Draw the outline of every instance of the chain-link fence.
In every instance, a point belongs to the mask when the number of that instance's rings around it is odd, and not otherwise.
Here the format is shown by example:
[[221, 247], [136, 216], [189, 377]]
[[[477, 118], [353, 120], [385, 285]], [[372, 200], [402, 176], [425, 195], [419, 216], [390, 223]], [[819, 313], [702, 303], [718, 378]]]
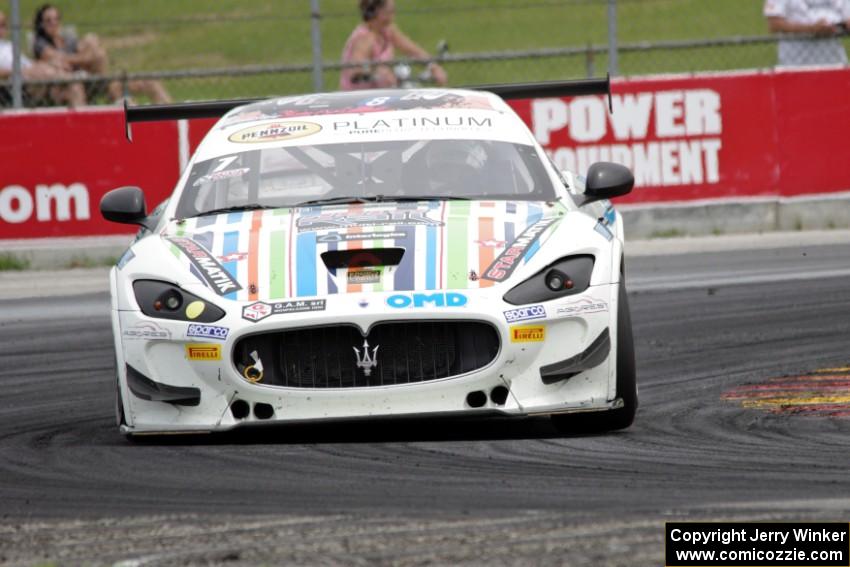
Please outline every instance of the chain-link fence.
[[[396, 0], [396, 24], [432, 54], [442, 40], [450, 46], [442, 61], [452, 85], [548, 80], [602, 75], [610, 69], [620, 76], [770, 67], [777, 63], [777, 35], [771, 35], [762, 11], [765, 0], [400, 0]], [[63, 32], [80, 40], [95, 34], [109, 61], [94, 73], [63, 74], [65, 88], [74, 81], [87, 80], [88, 103], [106, 102], [127, 90], [139, 102], [149, 102], [151, 91], [138, 88], [141, 81], [160, 80], [172, 100], [199, 100], [264, 96], [338, 89], [340, 56], [346, 39], [360, 20], [357, 0], [65, 0], [57, 3]], [[36, 36], [32, 18], [43, 0], [5, 0], [7, 17], [16, 1], [20, 15], [20, 42], [23, 54], [32, 59]], [[53, 104], [58, 94], [31, 80], [24, 89], [25, 105]], [[0, 88], [0, 104], [10, 105], [14, 99], [10, 81]], [[847, 49], [846, 34], [843, 39], [822, 41], [838, 41], [841, 49]]]

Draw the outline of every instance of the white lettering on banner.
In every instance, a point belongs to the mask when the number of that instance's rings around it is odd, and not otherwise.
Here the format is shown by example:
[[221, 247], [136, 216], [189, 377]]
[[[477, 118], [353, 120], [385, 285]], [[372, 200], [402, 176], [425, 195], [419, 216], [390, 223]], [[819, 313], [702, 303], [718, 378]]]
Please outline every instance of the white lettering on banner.
[[537, 140], [543, 146], [550, 144], [550, 133], [566, 127], [568, 118], [567, 111], [567, 104], [559, 99], [536, 99], [532, 101], [531, 109], [532, 113], [532, 129]]
[[554, 151], [546, 149], [557, 169], [584, 172], [596, 161], [612, 161], [629, 167], [634, 173], [636, 186], [667, 186], [709, 183], [714, 184], [719, 182], [719, 152], [722, 147], [720, 139], [699, 139], [691, 140], [605, 145], [583, 146], [576, 148], [558, 148]]
[[17, 185], [11, 185], [0, 191], [0, 219], [9, 223], [20, 223], [25, 221], [31, 216], [33, 208], [33, 201], [31, 196], [25, 188]]
[[580, 142], [593, 142], [598, 141], [603, 138], [606, 132], [605, 116], [607, 111], [603, 102], [597, 98], [586, 98], [577, 98], [570, 106], [570, 114], [572, 122], [571, 133], [572, 138]]
[[652, 93], [642, 93], [638, 95], [629, 94], [620, 96], [613, 96], [612, 104], [615, 112], [609, 115], [614, 135], [617, 140], [641, 139], [646, 137], [653, 98]]
[[[576, 147], [551, 147], [546, 150], [557, 167], [583, 173], [596, 161], [613, 161], [630, 167], [634, 172], [637, 186], [674, 186], [719, 182], [719, 154], [722, 144], [718, 136], [722, 134], [721, 99], [719, 93], [708, 89], [690, 89], [616, 95], [612, 96], [613, 114], [607, 112], [604, 99], [599, 97], [577, 97], [568, 102], [562, 99], [536, 99], [531, 102], [532, 129], [537, 140], [544, 146], [550, 145], [553, 133], [566, 129], [566, 135], [578, 145], [601, 141], [610, 132], [614, 139], [623, 143], [604, 145], [580, 145]], [[659, 140], [646, 140], [650, 136]]]
[[682, 91], [669, 91], [667, 92], [660, 92], [655, 95], [656, 135], [659, 137], [670, 137], [683, 136], [685, 132], [684, 124], [681, 123], [684, 113], [684, 109], [682, 103], [684, 97]]
[[706, 89], [685, 91], [686, 134], [691, 135], [717, 135], [722, 133], [720, 107], [720, 97], [717, 92]]
[[90, 219], [88, 192], [85, 186], [80, 183], [74, 183], [67, 187], [61, 184], [45, 185], [36, 186], [37, 217], [38, 221], [51, 221], [51, 201], [55, 199], [56, 209], [55, 221], [66, 221], [71, 220], [71, 198], [75, 204], [75, 220], [86, 220]]
[[[11, 185], [0, 190], [0, 220], [10, 223], [21, 223], [30, 220], [35, 208], [36, 218], [39, 222], [81, 220], [90, 220], [89, 199], [88, 190], [83, 183], [73, 183], [68, 186], [57, 184], [48, 185], [44, 184], [37, 185], [35, 191], [35, 200], [26, 188], [19, 185]], [[55, 203], [55, 217], [53, 214]]]

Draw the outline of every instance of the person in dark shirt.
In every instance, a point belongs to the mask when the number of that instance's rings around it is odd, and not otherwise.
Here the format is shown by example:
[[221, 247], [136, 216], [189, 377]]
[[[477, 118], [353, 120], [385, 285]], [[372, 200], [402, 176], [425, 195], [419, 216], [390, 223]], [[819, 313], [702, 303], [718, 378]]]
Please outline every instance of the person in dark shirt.
[[[40, 103], [44, 101], [50, 103], [67, 104], [72, 107], [81, 106], [86, 102], [84, 90], [80, 83], [67, 83], [59, 85], [25, 85], [25, 93], [32, 102]], [[26, 81], [40, 80], [69, 79], [71, 75], [47, 63], [30, 60], [22, 54], [20, 62], [22, 78]], [[8, 25], [5, 14], [0, 10], [0, 82], [5, 82], [12, 76], [13, 68], [13, 45], [6, 37]]]
[[[44, 4], [37, 10], [34, 20], [35, 41], [33, 46], [35, 59], [49, 63], [65, 72], [81, 72], [92, 75], [105, 75], [109, 73], [109, 62], [107, 54], [96, 35], [88, 34], [79, 40], [62, 29], [61, 16], [58, 8], [51, 4]], [[160, 81], [148, 80], [134, 80], [128, 82], [128, 89], [131, 94], [140, 94], [148, 96], [154, 103], [166, 103], [172, 100]], [[107, 94], [113, 102], [119, 101], [123, 95], [121, 84], [117, 81], [112, 81], [107, 86]]]

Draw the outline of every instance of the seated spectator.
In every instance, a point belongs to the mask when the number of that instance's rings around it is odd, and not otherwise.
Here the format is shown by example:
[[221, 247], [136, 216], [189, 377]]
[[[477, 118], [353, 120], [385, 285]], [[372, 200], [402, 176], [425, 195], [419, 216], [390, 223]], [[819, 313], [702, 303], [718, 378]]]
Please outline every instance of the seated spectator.
[[[363, 63], [362, 67], [352, 67], [344, 68], [341, 73], [340, 88], [344, 90], [397, 87], [397, 79], [392, 69], [387, 65], [374, 64], [393, 60], [396, 47], [408, 56], [420, 59], [429, 59], [429, 54], [400, 30], [394, 23], [395, 7], [394, 0], [360, 0], [359, 4], [363, 22], [354, 29], [345, 44], [342, 56], [342, 63]], [[429, 68], [436, 83], [442, 86], [447, 83], [447, 73], [437, 62], [430, 62]]]
[[779, 66], [847, 64], [847, 56], [843, 45], [835, 36], [846, 32], [850, 22], [850, 0], [766, 0], [764, 4], [764, 15], [767, 19], [770, 31], [775, 33], [796, 34], [803, 36], [820, 36], [820, 38], [800, 39], [792, 38], [780, 40], [778, 50]]
[[[71, 35], [64, 33], [61, 24], [61, 16], [58, 8], [50, 4], [44, 4], [37, 10], [34, 20], [35, 41], [34, 52], [36, 59], [47, 62], [67, 72], [77, 72], [81, 71], [94, 75], [104, 75], [109, 73], [108, 57], [97, 36], [89, 33], [79, 41]], [[146, 95], [155, 103], [166, 103], [172, 101], [161, 82], [152, 80], [135, 80], [127, 82], [129, 93]], [[121, 83], [112, 80], [107, 87], [108, 96], [112, 102], [120, 101], [123, 95]]]
[[[26, 92], [29, 97], [39, 99], [47, 97], [53, 102], [61, 104], [67, 104], [72, 107], [84, 105], [86, 101], [83, 88], [80, 82], [62, 85], [50, 86], [26, 86]], [[21, 72], [23, 80], [46, 80], [71, 78], [70, 74], [45, 63], [31, 61], [26, 57], [21, 55]], [[13, 68], [13, 45], [6, 37], [8, 25], [5, 14], [0, 10], [0, 81], [7, 81], [12, 76]]]

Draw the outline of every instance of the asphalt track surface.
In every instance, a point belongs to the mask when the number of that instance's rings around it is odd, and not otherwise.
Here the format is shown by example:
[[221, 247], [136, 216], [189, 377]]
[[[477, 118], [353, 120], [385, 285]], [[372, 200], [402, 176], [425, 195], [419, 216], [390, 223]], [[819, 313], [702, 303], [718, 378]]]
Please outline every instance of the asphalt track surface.
[[626, 431], [602, 435], [556, 433], [546, 419], [386, 422], [265, 428], [217, 436], [165, 437], [132, 444], [118, 434], [113, 418], [111, 334], [106, 293], [0, 301], [0, 563], [13, 564], [301, 564], [306, 565], [537, 564], [662, 565], [664, 521], [686, 519], [788, 520], [807, 519], [850, 521], [850, 418], [769, 413], [720, 398], [724, 391], [774, 378], [850, 366], [850, 245], [803, 246], [774, 249], [631, 258], [627, 265], [641, 399], [636, 423]]

